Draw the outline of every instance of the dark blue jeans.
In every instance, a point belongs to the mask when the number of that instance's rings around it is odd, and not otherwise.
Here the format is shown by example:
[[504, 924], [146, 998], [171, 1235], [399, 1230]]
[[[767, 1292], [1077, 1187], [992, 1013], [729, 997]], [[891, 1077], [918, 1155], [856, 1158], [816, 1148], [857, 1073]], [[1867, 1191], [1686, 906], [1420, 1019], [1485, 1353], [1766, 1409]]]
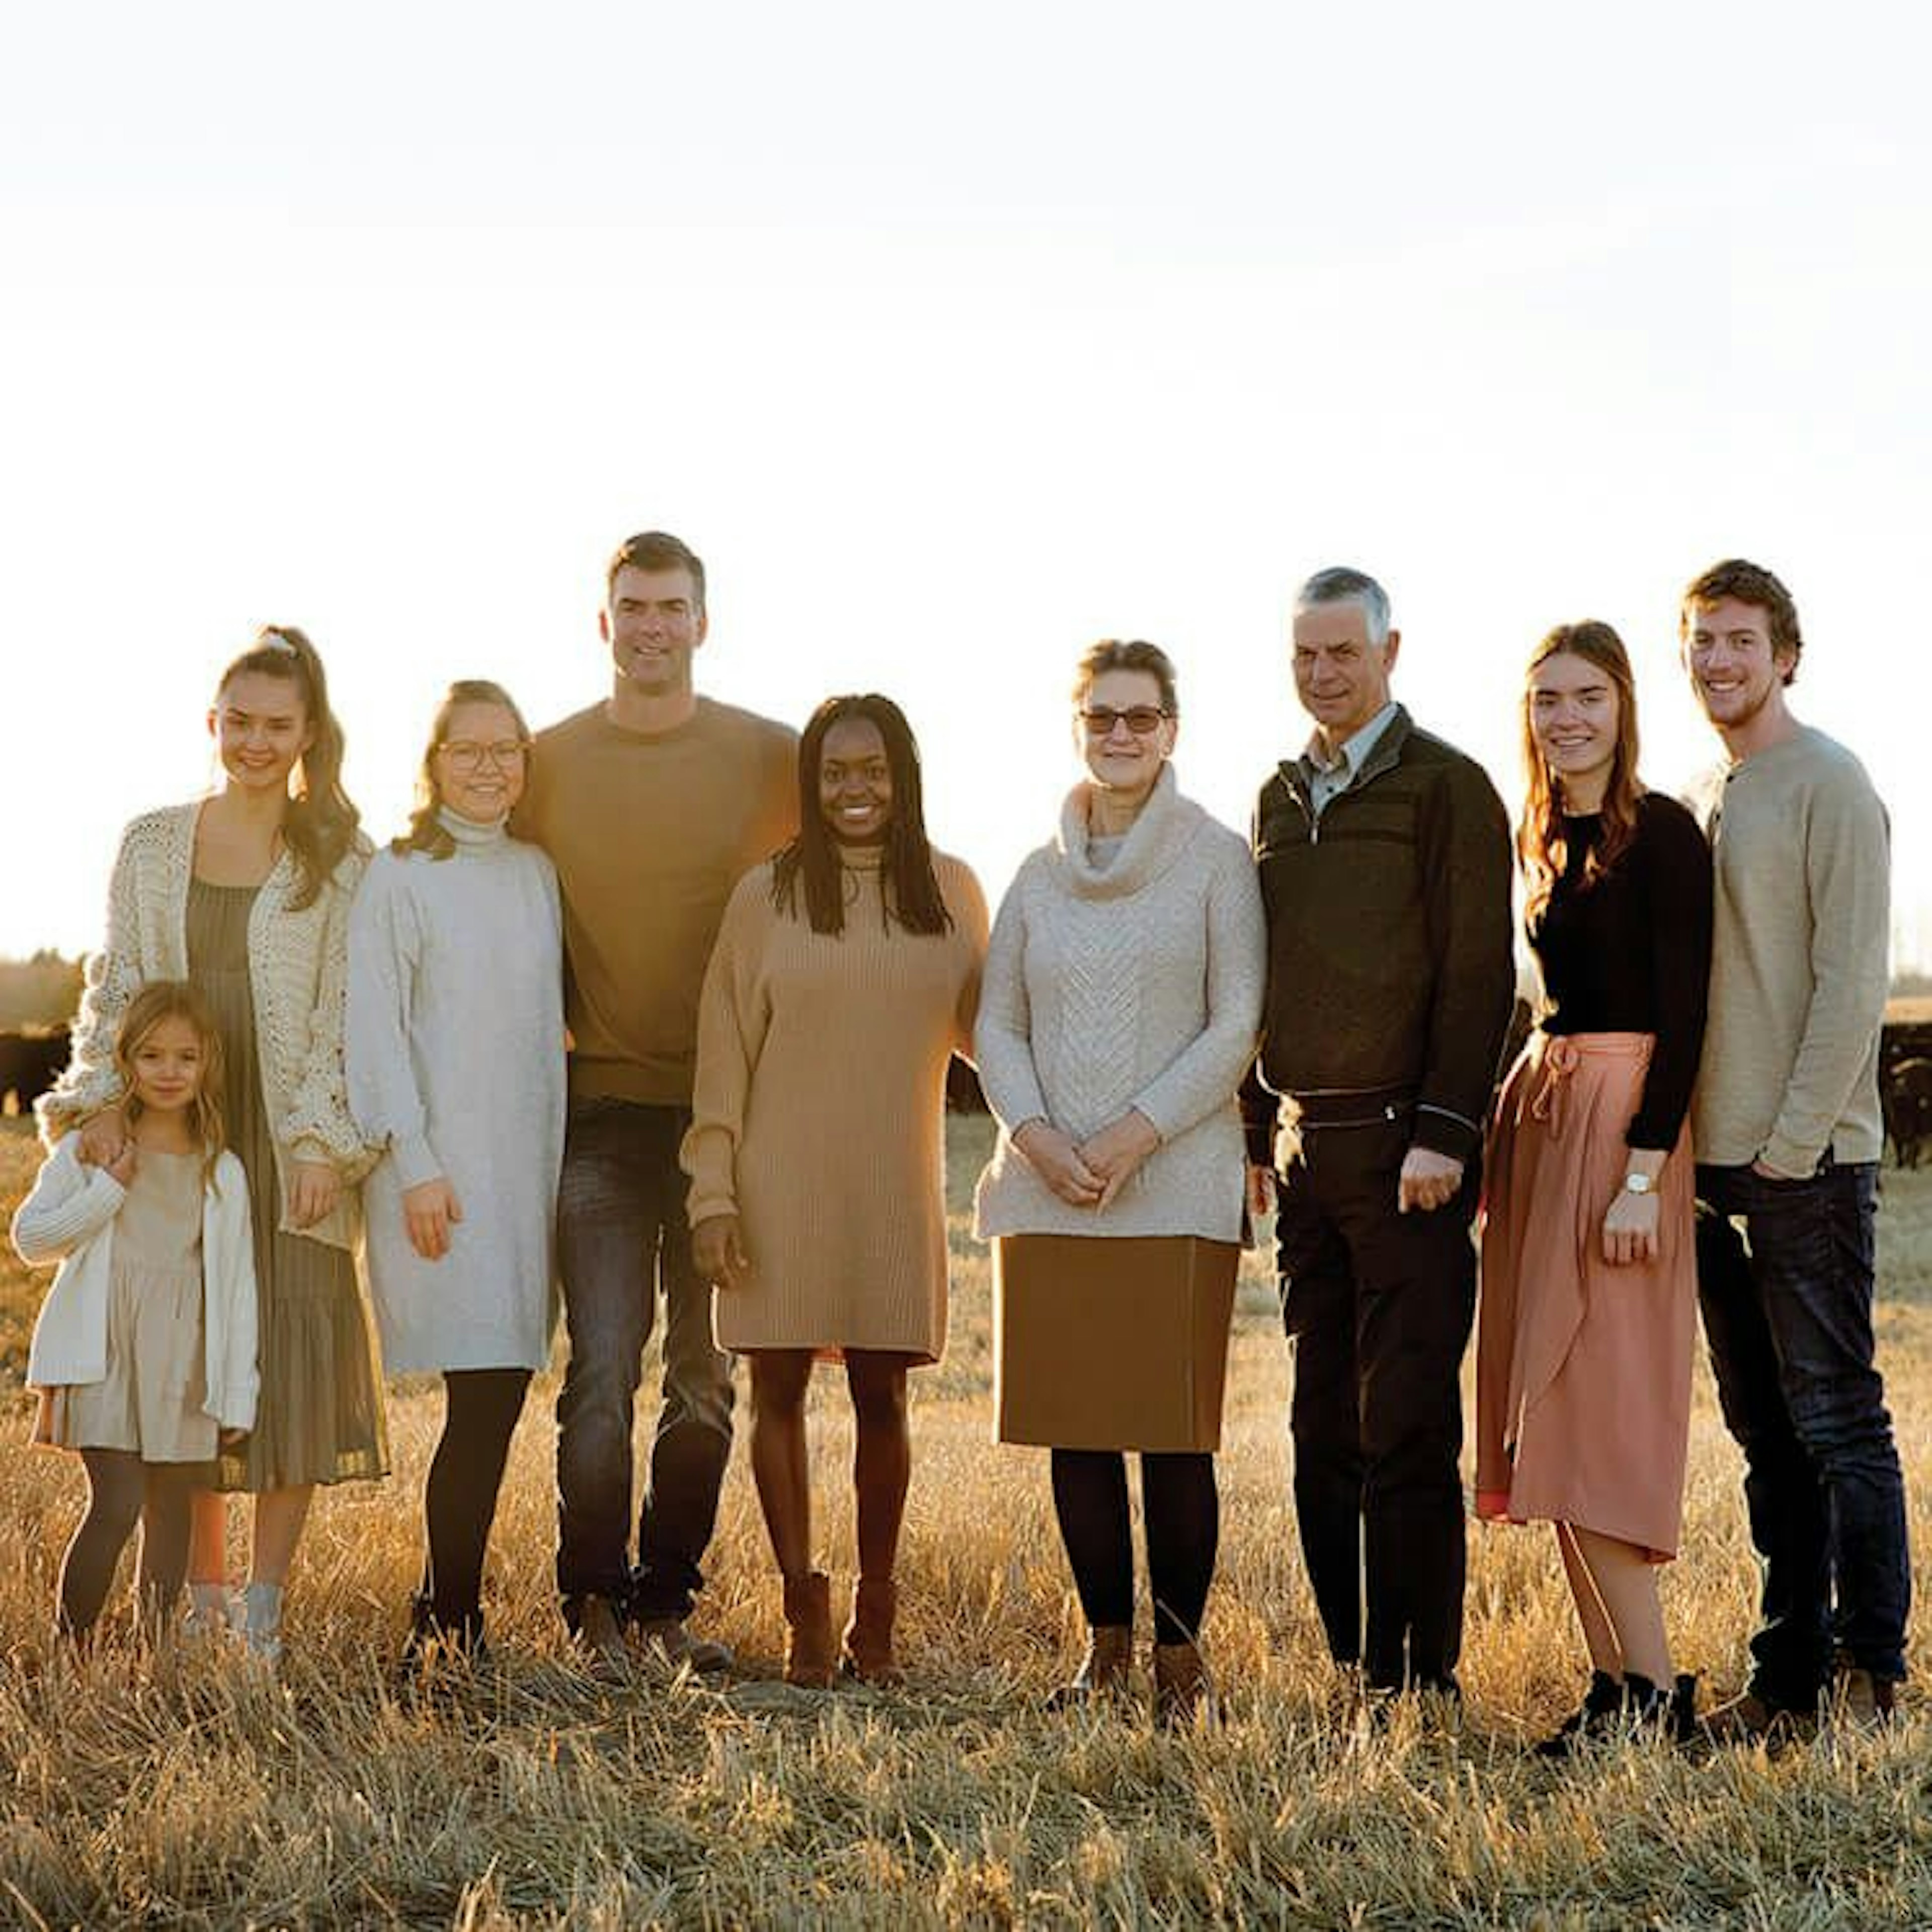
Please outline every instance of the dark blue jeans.
[[1700, 1302], [1724, 1417], [1745, 1456], [1745, 1493], [1751, 1534], [1762, 1563], [1762, 1625], [1752, 1640], [1754, 1691], [1774, 1705], [1802, 1708], [1814, 1703], [1839, 1658], [1888, 1679], [1902, 1678], [1910, 1582], [1902, 1473], [1874, 1356], [1873, 1321], [1876, 1168], [1828, 1163], [1814, 1177], [1794, 1180], [1765, 1178], [1746, 1167], [1698, 1166], [1696, 1231]]
[[[559, 1199], [559, 1246], [569, 1355], [557, 1412], [560, 1533], [556, 1580], [569, 1619], [586, 1595], [602, 1595], [640, 1618], [684, 1618], [704, 1580], [700, 1565], [711, 1538], [731, 1439], [731, 1360], [712, 1340], [709, 1286], [695, 1275], [685, 1204], [687, 1183], [676, 1156], [690, 1115], [684, 1110], [600, 1099], [571, 1105]], [[633, 1478], [632, 1415], [661, 1283], [665, 1302], [662, 1408], [650, 1456], [649, 1480], [638, 1520], [636, 1573], [628, 1564]]]

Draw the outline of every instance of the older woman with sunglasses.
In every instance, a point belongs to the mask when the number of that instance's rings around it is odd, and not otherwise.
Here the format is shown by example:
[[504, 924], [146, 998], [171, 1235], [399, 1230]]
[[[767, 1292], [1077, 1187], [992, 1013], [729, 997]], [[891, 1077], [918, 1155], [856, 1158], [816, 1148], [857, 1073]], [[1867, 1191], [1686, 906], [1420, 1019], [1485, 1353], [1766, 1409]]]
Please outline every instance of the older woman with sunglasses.
[[1074, 730], [1088, 774], [1066, 798], [1057, 836], [1024, 862], [1000, 908], [992, 938], [976, 1038], [980, 1075], [1000, 1134], [977, 1192], [978, 1231], [995, 1239], [1000, 1439], [1050, 1445], [1054, 1507], [1090, 1632], [1086, 1658], [1063, 1699], [1075, 1702], [1124, 1687], [1131, 1665], [1135, 1580], [1124, 1450], [1139, 1450], [1154, 1619], [1156, 1711], [1164, 1724], [1186, 1721], [1206, 1700], [1207, 1679], [1198, 1640], [1219, 1539], [1214, 1465], [1234, 1272], [1243, 1229], [1244, 1157], [1236, 1089], [1253, 1054], [1264, 975], [1263, 911], [1246, 842], [1177, 792], [1170, 765], [1178, 712], [1174, 667], [1154, 644], [1107, 640], [1084, 653], [1076, 676]]

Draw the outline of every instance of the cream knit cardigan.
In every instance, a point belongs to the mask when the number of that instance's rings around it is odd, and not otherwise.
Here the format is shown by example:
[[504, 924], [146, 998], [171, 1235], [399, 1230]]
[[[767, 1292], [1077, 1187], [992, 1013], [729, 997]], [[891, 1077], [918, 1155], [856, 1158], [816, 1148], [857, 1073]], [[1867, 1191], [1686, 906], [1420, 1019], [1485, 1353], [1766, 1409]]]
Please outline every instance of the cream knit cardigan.
[[[1001, 904], [990, 942], [975, 1039], [982, 1084], [1001, 1130], [976, 1192], [976, 1231], [982, 1238], [1019, 1233], [1193, 1236], [1229, 1242], [1240, 1238], [1246, 1168], [1236, 1090], [1254, 1055], [1265, 975], [1265, 928], [1256, 872], [1246, 842], [1178, 794], [1169, 766], [1107, 868], [1096, 868], [1088, 856], [1088, 784], [1078, 784], [1064, 803], [1058, 838], [1025, 860]], [[1132, 1108], [1151, 1121], [1162, 1141], [1106, 1210], [1074, 1207], [1054, 1196], [1011, 1141], [1012, 1130], [1042, 1117], [1078, 1141]]]
[[[356, 1128], [346, 1099], [343, 1053], [349, 908], [369, 851], [360, 839], [308, 908], [290, 907], [298, 878], [293, 855], [281, 852], [254, 902], [248, 926], [249, 967], [264, 1099], [275, 1150], [283, 1228], [348, 1250], [359, 1238], [359, 1202], [348, 1186], [331, 1214], [316, 1226], [296, 1231], [287, 1220], [290, 1164], [300, 1161], [328, 1162], [348, 1184], [359, 1179], [376, 1158]], [[43, 1137], [51, 1147], [67, 1130], [122, 1096], [112, 1054], [122, 1018], [132, 997], [148, 980], [188, 978], [186, 910], [200, 801], [154, 811], [134, 820], [124, 831], [110, 880], [106, 940], [89, 960], [67, 1071], [36, 1107]]]
[[[30, 1348], [27, 1384], [36, 1389], [93, 1384], [105, 1380], [108, 1370], [115, 1220], [127, 1192], [112, 1174], [78, 1162], [76, 1136], [68, 1136], [50, 1155], [14, 1220], [12, 1233], [16, 1250], [31, 1268], [59, 1264], [36, 1322]], [[204, 1412], [223, 1426], [245, 1430], [254, 1426], [259, 1389], [256, 1293], [247, 1180], [238, 1160], [224, 1150], [203, 1193], [201, 1257], [203, 1276]]]

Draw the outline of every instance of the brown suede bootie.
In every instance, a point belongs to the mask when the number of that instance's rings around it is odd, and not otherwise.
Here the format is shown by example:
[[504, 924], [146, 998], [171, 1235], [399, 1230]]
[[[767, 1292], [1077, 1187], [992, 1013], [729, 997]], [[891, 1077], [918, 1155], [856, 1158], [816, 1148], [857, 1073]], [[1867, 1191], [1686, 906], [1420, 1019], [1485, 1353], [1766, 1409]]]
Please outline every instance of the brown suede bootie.
[[1130, 1626], [1090, 1626], [1087, 1648], [1078, 1670], [1071, 1682], [1053, 1693], [1049, 1700], [1052, 1708], [1070, 1709], [1123, 1691], [1127, 1688], [1132, 1661], [1132, 1634]]
[[784, 1678], [794, 1685], [824, 1688], [833, 1683], [837, 1660], [830, 1600], [830, 1579], [824, 1573], [814, 1571], [783, 1580], [783, 1610], [789, 1635]]
[[1196, 1643], [1185, 1642], [1172, 1644], [1155, 1644], [1153, 1652], [1156, 1720], [1166, 1730], [1190, 1726], [1198, 1713], [1205, 1712], [1211, 1717], [1215, 1709], [1211, 1685], [1202, 1654]]
[[861, 1683], [892, 1685], [901, 1681], [902, 1675], [895, 1654], [893, 1636], [897, 1602], [896, 1586], [892, 1581], [862, 1577], [856, 1586], [852, 1618], [844, 1634], [842, 1666], [845, 1675]]

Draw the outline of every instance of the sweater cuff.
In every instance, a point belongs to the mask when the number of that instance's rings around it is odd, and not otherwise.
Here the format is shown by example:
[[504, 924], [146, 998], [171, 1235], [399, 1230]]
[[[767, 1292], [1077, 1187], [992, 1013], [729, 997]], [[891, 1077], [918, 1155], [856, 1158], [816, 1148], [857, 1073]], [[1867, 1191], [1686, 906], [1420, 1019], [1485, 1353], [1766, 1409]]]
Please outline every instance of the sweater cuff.
[[1780, 1177], [1797, 1180], [1808, 1179], [1816, 1175], [1825, 1149], [1804, 1147], [1774, 1130], [1756, 1158]]
[[440, 1178], [445, 1172], [426, 1136], [415, 1135], [396, 1138], [392, 1143], [391, 1156], [399, 1183], [405, 1190]]

